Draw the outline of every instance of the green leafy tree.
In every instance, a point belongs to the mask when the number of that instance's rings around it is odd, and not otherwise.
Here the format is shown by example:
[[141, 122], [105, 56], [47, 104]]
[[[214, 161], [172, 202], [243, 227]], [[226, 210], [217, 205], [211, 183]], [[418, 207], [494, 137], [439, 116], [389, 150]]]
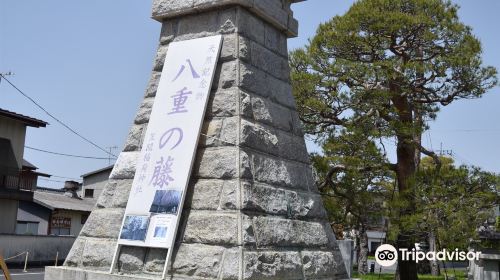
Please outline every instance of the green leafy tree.
[[[416, 200], [417, 208], [414, 215], [418, 221], [415, 225], [415, 231], [420, 235], [422, 240], [427, 240], [431, 251], [435, 251], [444, 248], [451, 250], [458, 248], [466, 251], [470, 244], [470, 240], [479, 238], [477, 229], [492, 215], [493, 206], [498, 204], [499, 198], [500, 177], [495, 174], [483, 171], [479, 168], [464, 166], [455, 167], [452, 158], [440, 157], [442, 167], [438, 169], [433, 159], [427, 157], [422, 159], [417, 175]], [[439, 267], [436, 262], [431, 262], [431, 271], [433, 275], [439, 275]]]
[[370, 226], [377, 224], [381, 227], [386, 226], [379, 223], [386, 216], [384, 205], [391, 188], [389, 184], [392, 180], [389, 173], [383, 168], [375, 167], [374, 162], [384, 162], [384, 157], [380, 150], [374, 142], [368, 139], [358, 131], [354, 133], [345, 132], [335, 137], [328, 138], [323, 145], [324, 155], [313, 155], [312, 160], [319, 176], [321, 190], [329, 217], [336, 225], [341, 224], [340, 230], [355, 233], [355, 238], [358, 251], [358, 272], [365, 275], [368, 271], [367, 259], [368, 255], [368, 241], [367, 232]]
[[[421, 145], [421, 135], [427, 128], [425, 124], [427, 120], [435, 119], [441, 106], [446, 106], [459, 99], [478, 98], [497, 84], [496, 71], [493, 67], [484, 67], [481, 58], [481, 45], [469, 27], [460, 22], [457, 13], [458, 7], [445, 0], [359, 0], [345, 14], [320, 25], [315, 36], [305, 48], [291, 52], [292, 82], [299, 112], [307, 133], [316, 135], [319, 142], [361, 129], [373, 143], [377, 139], [389, 139], [395, 141], [397, 160], [393, 164], [386, 160], [364, 163], [373, 168], [384, 168], [393, 172], [397, 183], [397, 209], [399, 230], [396, 240], [396, 247], [411, 249], [417, 238], [412, 228], [415, 223], [416, 199], [414, 195], [416, 188], [416, 174], [421, 154], [433, 157], [438, 164], [440, 158]], [[417, 269], [414, 262], [398, 261], [398, 274], [405, 279], [417, 279]], [[341, 169], [345, 172], [350, 166], [334, 166], [328, 175], [334, 177]]]

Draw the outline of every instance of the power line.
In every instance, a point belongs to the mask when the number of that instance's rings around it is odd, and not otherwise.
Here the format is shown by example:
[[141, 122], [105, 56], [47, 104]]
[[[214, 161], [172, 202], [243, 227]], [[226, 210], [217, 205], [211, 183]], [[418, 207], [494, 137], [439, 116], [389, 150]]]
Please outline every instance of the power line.
[[116, 159], [116, 155], [112, 154], [92, 141], [82, 135], [70, 127], [50, 113], [33, 99], [26, 94], [17, 87], [9, 80], [2, 74], [0, 74], [0, 78], [2, 78], [6, 81], [15, 89], [21, 94], [28, 99], [44, 112], [50, 117], [63, 126], [76, 135], [100, 150], [111, 156], [115, 157]]
[[41, 152], [57, 155], [69, 157], [79, 158], [92, 159], [103, 160], [107, 160], [110, 158], [104, 157], [97, 157], [89, 156], [75, 155], [62, 153], [45, 150], [32, 147], [28, 146], [25, 146], [25, 148]]

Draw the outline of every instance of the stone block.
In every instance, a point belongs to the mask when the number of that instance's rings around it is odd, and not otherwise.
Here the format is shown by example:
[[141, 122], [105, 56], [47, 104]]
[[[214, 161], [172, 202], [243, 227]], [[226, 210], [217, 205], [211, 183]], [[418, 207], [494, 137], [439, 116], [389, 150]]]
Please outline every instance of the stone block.
[[241, 129], [240, 144], [260, 151], [268, 153], [277, 155], [279, 151], [279, 142], [276, 133], [275, 129], [254, 123], [252, 123], [246, 120], [242, 119], [241, 122]]
[[256, 67], [281, 80], [288, 81], [289, 73], [288, 61], [284, 58], [269, 50], [263, 46], [255, 42], [251, 42], [251, 64]]
[[153, 71], [155, 71], [162, 72], [166, 57], [166, 56], [168, 49], [168, 45], [160, 45], [158, 48], [154, 61], [153, 66]]
[[264, 71], [260, 70], [255, 67], [245, 63], [240, 63], [240, 87], [244, 90], [257, 94], [266, 98], [270, 93], [267, 82], [267, 75]]
[[240, 86], [242, 89], [258, 95], [262, 97], [269, 97], [270, 100], [293, 110], [295, 110], [296, 106], [292, 93], [292, 89], [289, 83], [272, 76], [254, 66], [241, 62], [240, 65]]
[[326, 247], [329, 242], [328, 238], [322, 223], [310, 221], [292, 220], [274, 217], [259, 217], [254, 217], [253, 222], [256, 238], [258, 248], [264, 248], [269, 246], [288, 247], [296, 247], [300, 246], [309, 247]]
[[265, 36], [265, 25], [264, 21], [249, 12], [245, 9], [240, 9], [239, 19], [238, 24], [238, 32], [242, 35], [256, 42], [264, 44]]
[[260, 251], [258, 252], [244, 252], [244, 279], [252, 280], [255, 279], [285, 279], [290, 280], [299, 279], [303, 279], [302, 268], [302, 264], [299, 252], [289, 251], [290, 252], [272, 251]]
[[229, 89], [214, 91], [210, 95], [207, 108], [207, 114], [206, 112], [207, 117], [225, 117], [234, 116], [237, 114], [238, 90], [234, 88], [233, 89]]
[[129, 132], [123, 151], [140, 151], [144, 137], [145, 132], [146, 128], [146, 124], [141, 124], [143, 125], [133, 125]]
[[313, 218], [326, 219], [326, 213], [324, 209], [320, 195], [286, 190], [263, 184], [246, 182], [242, 182], [242, 210], [244, 210], [288, 217], [299, 218]]
[[267, 18], [278, 26], [288, 26], [288, 12], [283, 9], [283, 2], [279, 0], [254, 0], [254, 8], [260, 13], [265, 12]]
[[116, 186], [116, 182], [112, 180], [111, 180], [106, 183], [104, 188], [97, 201], [96, 206], [100, 208], [107, 208], [111, 207], [113, 199], [113, 197], [115, 193]]
[[[237, 34], [232, 34], [228, 35], [224, 35], [223, 38], [220, 56], [218, 61], [226, 61], [233, 60], [237, 58], [238, 44], [237, 40], [238, 38]], [[230, 22], [229, 19], [228, 22]]]
[[245, 62], [250, 63], [251, 63], [251, 47], [252, 41], [244, 36], [238, 35], [239, 37], [239, 47], [238, 45], [239, 51], [239, 59], [240, 59]]
[[302, 260], [304, 268], [304, 272], [305, 276], [309, 279], [319, 279], [327, 277], [331, 278], [335, 278], [334, 276], [346, 274], [346, 270], [340, 255], [338, 256], [340, 253], [337, 254], [332, 252], [326, 251], [302, 251]]
[[75, 241], [69, 253], [66, 258], [64, 265], [66, 266], [73, 267], [77, 267], [81, 265], [83, 252], [85, 247], [86, 239], [82, 237], [78, 237]]
[[222, 280], [239, 280], [240, 262], [241, 257], [240, 256], [241, 252], [240, 249], [236, 248], [233, 248], [225, 250], [223, 258], [221, 277]]
[[160, 44], [168, 44], [173, 41], [173, 40], [177, 34], [178, 22], [178, 20], [174, 19], [169, 19], [164, 21], [163, 20], [160, 35]]
[[250, 119], [253, 118], [252, 103], [252, 99], [250, 94], [244, 91], [240, 91], [240, 115]]
[[251, 157], [252, 168], [251, 170], [254, 180], [272, 185], [281, 186], [296, 189], [308, 190], [308, 186], [312, 183], [312, 175], [310, 167], [306, 164], [284, 160], [262, 154], [255, 153]]
[[309, 163], [309, 154], [308, 154], [304, 139], [302, 137], [282, 131], [278, 130], [277, 132], [277, 136], [279, 140], [279, 149], [278, 153], [281, 157], [286, 158], [291, 160], [303, 162], [307, 164]]
[[150, 248], [145, 260], [144, 269], [145, 272], [155, 274], [159, 274], [163, 272], [168, 251], [169, 250], [165, 249]]
[[239, 190], [238, 186], [235, 181], [225, 181], [223, 186], [222, 191], [220, 202], [219, 209], [224, 210], [232, 210], [239, 209], [240, 207], [238, 203], [239, 197]]
[[168, 13], [172, 14], [170, 13], [180, 12], [187, 9], [191, 8], [194, 4], [194, 0], [185, 0], [181, 1], [175, 0], [153, 0], [152, 9], [153, 17]]
[[304, 136], [303, 130], [302, 123], [299, 117], [298, 112], [294, 111], [291, 112], [292, 116], [291, 118], [292, 124], [292, 129], [294, 134], [299, 136], [303, 138]]
[[215, 34], [219, 29], [218, 14], [217, 10], [209, 12], [193, 15], [186, 16], [179, 19], [178, 28], [178, 36], [183, 35], [188, 35], [194, 38], [195, 37], [207, 36]]
[[269, 96], [271, 100], [277, 103], [287, 107], [293, 110], [297, 109], [296, 108], [296, 104], [292, 94], [292, 90], [291, 85], [287, 82], [280, 80], [272, 76], [268, 76], [266, 81], [270, 86], [269, 88], [270, 94]]
[[252, 184], [248, 182], [242, 182], [242, 210], [257, 212], [268, 213], [278, 215], [287, 215], [288, 211], [288, 205], [286, 192], [285, 190], [263, 185], [258, 183]]
[[266, 26], [265, 31], [265, 41], [264, 43], [265, 47], [275, 52], [280, 55], [284, 58], [286, 59], [288, 58], [287, 41], [287, 36], [272, 26]]
[[187, 223], [184, 235], [184, 241], [190, 243], [198, 243], [220, 245], [237, 245], [238, 229], [237, 217], [233, 214], [219, 214], [216, 212], [207, 212], [205, 211], [201, 212], [192, 210], [187, 217]]
[[182, 275], [199, 277], [210, 278], [217, 278], [221, 268], [222, 257], [225, 247], [196, 244], [181, 244], [174, 258], [173, 265], [173, 273]]
[[111, 266], [112, 259], [116, 246], [115, 242], [109, 240], [103, 239], [88, 239], [85, 246], [82, 257], [82, 262], [83, 266], [89, 268], [90, 266], [93, 270], [104, 271], [109, 270]]
[[114, 208], [104, 208], [102, 209], [96, 209], [92, 212], [87, 221], [80, 234], [82, 236], [94, 237], [103, 238], [109, 238], [114, 239], [118, 237], [122, 223], [124, 213], [124, 209]]
[[112, 203], [110, 207], [117, 208], [125, 208], [127, 205], [129, 196], [132, 186], [133, 180], [131, 179], [127, 179], [123, 180], [116, 180], [116, 185], [115, 194], [114, 194]]
[[138, 247], [122, 246], [120, 252], [118, 263], [118, 267], [120, 272], [131, 274], [135, 274], [140, 273], [143, 266], [146, 253], [146, 248]]
[[240, 163], [240, 167], [239, 165], [240, 173], [240, 178], [247, 179], [252, 179], [253, 177], [252, 169], [251, 164], [252, 164], [251, 159], [249, 155], [246, 151], [242, 150], [239, 151]]
[[260, 97], [256, 95], [251, 95], [251, 110], [253, 118], [257, 121], [265, 124], [274, 126], [284, 131], [291, 131], [292, 126], [291, 115], [291, 111], [287, 108], [281, 105], [276, 104], [268, 99]]
[[195, 210], [217, 210], [219, 206], [221, 193], [225, 180], [205, 180], [201, 179], [190, 183], [189, 191], [187, 192], [186, 201], [186, 207]]
[[237, 84], [237, 61], [231, 61], [229, 62], [219, 63], [216, 69], [212, 87], [212, 89], [227, 89], [232, 87]]
[[220, 134], [219, 135], [218, 140], [220, 143], [220, 145], [236, 145], [237, 139], [237, 131], [238, 127], [239, 119], [238, 117], [228, 117], [223, 120]]
[[145, 96], [146, 98], [151, 97], [155, 97], [158, 87], [161, 76], [161, 72], [157, 71], [153, 71], [151, 77], [149, 81], [146, 89]]
[[135, 174], [137, 160], [140, 152], [122, 152], [119, 156], [110, 175], [110, 179], [133, 179]]
[[204, 122], [201, 131], [200, 139], [199, 144], [202, 147], [210, 147], [223, 145], [225, 144], [218, 140], [221, 133], [223, 123], [223, 119], [219, 118], [215, 119], [211, 119]]
[[198, 153], [197, 159], [195, 165], [194, 171], [196, 176], [200, 178], [227, 179], [235, 178], [237, 174], [237, 167], [236, 162], [237, 150], [234, 148], [230, 148], [226, 147], [224, 148], [213, 148], [201, 149]]
[[246, 246], [255, 246], [256, 244], [255, 234], [254, 230], [252, 217], [246, 215], [242, 215], [241, 220], [242, 218], [243, 244]]
[[322, 199], [320, 195], [318, 194], [305, 193], [301, 192], [287, 191], [286, 193], [289, 204], [289, 215], [294, 218], [308, 218], [327, 219], [327, 214], [324, 208]]
[[[219, 29], [219, 33], [224, 34], [228, 34], [235, 33], [237, 29], [237, 25], [236, 27], [237, 22], [236, 20], [237, 8], [233, 7], [231, 7], [227, 9], [223, 9], [219, 11], [218, 20]], [[199, 0], [194, 0], [197, 1], [201, 1]]]
[[154, 98], [145, 98], [141, 104], [135, 118], [134, 123], [139, 125], [142, 124], [148, 123], [151, 113], [154, 102]]

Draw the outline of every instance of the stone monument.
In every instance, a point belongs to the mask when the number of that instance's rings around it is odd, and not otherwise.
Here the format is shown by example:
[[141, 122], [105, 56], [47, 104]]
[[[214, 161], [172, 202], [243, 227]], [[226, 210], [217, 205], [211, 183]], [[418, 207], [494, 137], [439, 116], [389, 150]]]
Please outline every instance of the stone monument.
[[171, 42], [221, 34], [223, 38], [222, 50], [213, 84], [197, 153], [171, 263], [168, 268], [168, 279], [342, 279], [347, 277], [343, 261], [315, 184], [290, 85], [287, 45], [287, 38], [297, 36], [298, 25], [289, 6], [299, 0], [153, 0], [153, 18], [162, 23], [160, 41], [150, 81], [123, 150], [116, 163], [106, 187], [62, 267], [49, 267], [46, 271], [45, 280], [159, 279], [164, 267], [167, 250], [135, 247], [122, 247], [113, 274], [109, 274], [110, 267], [135, 171], [135, 162], [141, 147], [167, 50]]

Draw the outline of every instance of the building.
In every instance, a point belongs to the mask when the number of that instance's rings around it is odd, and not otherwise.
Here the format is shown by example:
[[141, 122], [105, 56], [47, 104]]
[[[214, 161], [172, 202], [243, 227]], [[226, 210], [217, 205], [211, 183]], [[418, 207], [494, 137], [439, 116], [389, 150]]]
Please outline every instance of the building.
[[493, 210], [490, 218], [478, 229], [479, 239], [472, 243], [471, 249], [481, 252], [479, 260], [469, 261], [468, 274], [468, 279], [473, 280], [500, 280], [500, 215], [499, 206], [495, 206]]
[[0, 212], [2, 215], [2, 223], [0, 223], [0, 233], [15, 233], [18, 220], [22, 221], [23, 216], [19, 216], [19, 209], [24, 207], [25, 204], [33, 201], [34, 192], [36, 189], [38, 176], [51, 177], [49, 175], [38, 172], [36, 167], [24, 159], [24, 149], [27, 127], [32, 127], [37, 128], [42, 127], [46, 127], [47, 122], [6, 110], [0, 108]]
[[113, 168], [113, 165], [103, 168], [81, 175], [83, 179], [82, 189], [80, 196], [85, 197], [83, 198], [93, 199], [97, 200], [104, 189], [109, 177], [111, 172]]

